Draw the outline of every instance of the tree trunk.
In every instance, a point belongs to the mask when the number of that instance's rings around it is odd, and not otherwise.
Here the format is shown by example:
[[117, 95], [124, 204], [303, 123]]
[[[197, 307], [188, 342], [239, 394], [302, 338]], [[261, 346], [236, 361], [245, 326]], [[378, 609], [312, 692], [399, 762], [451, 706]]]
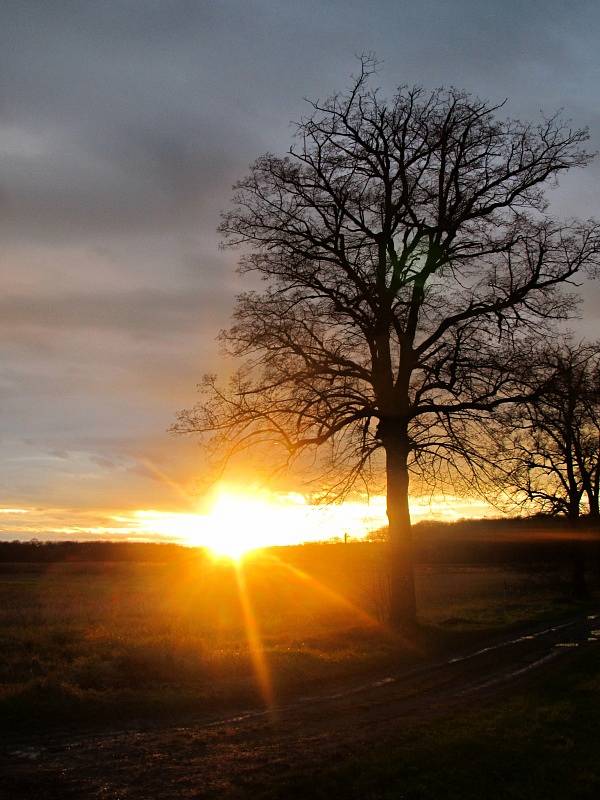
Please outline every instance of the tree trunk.
[[405, 434], [391, 437], [385, 444], [386, 456], [387, 500], [387, 514], [389, 523], [390, 587], [390, 623], [393, 628], [405, 630], [415, 629], [417, 623], [411, 523], [408, 501], [409, 477], [407, 465], [408, 449], [408, 438]]

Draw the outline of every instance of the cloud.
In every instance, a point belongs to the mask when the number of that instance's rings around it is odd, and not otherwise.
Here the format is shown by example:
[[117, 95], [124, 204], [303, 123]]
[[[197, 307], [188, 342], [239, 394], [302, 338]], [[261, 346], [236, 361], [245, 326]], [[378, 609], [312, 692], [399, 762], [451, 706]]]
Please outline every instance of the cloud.
[[[150, 491], [172, 500], [172, 491], [143, 466], [145, 458], [180, 482], [203, 468], [191, 443], [171, 439], [164, 433], [178, 408], [194, 402], [194, 386], [202, 373], [222, 367], [214, 335], [228, 323], [234, 293], [248, 286], [233, 274], [235, 255], [219, 252], [215, 229], [234, 182], [260, 152], [285, 152], [291, 138], [290, 122], [306, 111], [302, 98], [324, 96], [347, 85], [358, 52], [375, 50], [384, 63], [378, 79], [387, 95], [400, 83], [453, 84], [494, 100], [510, 97], [506, 112], [527, 118], [562, 106], [575, 125], [591, 125], [591, 150], [599, 147], [597, 34], [600, 6], [593, 0], [544, 0], [493, 2], [489, 0], [374, 0], [308, 0], [298, 4], [269, 0], [169, 1], [5, 0], [0, 7], [0, 235], [2, 242], [0, 317], [0, 391], [2, 395], [0, 482], [17, 498], [69, 507], [74, 493], [81, 504], [143, 501]], [[558, 212], [587, 216], [600, 211], [599, 165], [564, 181], [554, 203]], [[600, 306], [598, 292], [586, 290], [583, 330], [594, 332]]]
[[183, 335], [198, 324], [206, 297], [199, 289], [194, 292], [173, 290], [141, 289], [134, 291], [107, 291], [91, 294], [73, 293], [30, 295], [6, 295], [0, 298], [0, 329], [7, 337], [22, 329], [36, 329], [50, 333], [54, 331], [68, 334], [73, 331], [84, 329], [91, 334], [100, 331], [125, 332], [134, 336], [151, 336], [162, 337], [174, 335]]

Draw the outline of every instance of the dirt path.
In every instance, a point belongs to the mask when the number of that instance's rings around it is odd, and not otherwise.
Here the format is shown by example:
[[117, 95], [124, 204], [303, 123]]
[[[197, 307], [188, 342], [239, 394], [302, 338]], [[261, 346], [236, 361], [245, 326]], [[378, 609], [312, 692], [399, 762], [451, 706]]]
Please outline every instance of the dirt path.
[[582, 647], [595, 647], [600, 641], [600, 616], [589, 615], [551, 626], [533, 628], [517, 637], [412, 670], [391, 674], [372, 682], [349, 686], [342, 691], [303, 698], [270, 711], [254, 710], [223, 719], [199, 721], [193, 725], [142, 730], [129, 730], [75, 737], [65, 734], [29, 748], [15, 743], [5, 746], [0, 754], [0, 797], [12, 800], [124, 799], [149, 800], [173, 800], [183, 798], [252, 797], [273, 780], [277, 785], [303, 768], [316, 773], [320, 764], [334, 759], [351, 758], [371, 743], [389, 736], [409, 717], [423, 716], [470, 703], [526, 678], [528, 674]]

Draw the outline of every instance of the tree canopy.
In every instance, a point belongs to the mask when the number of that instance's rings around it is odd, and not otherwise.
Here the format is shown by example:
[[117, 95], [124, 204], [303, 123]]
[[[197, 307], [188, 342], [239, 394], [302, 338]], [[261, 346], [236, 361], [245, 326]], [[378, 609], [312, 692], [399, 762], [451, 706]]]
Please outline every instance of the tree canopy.
[[546, 187], [564, 170], [587, 164], [590, 156], [581, 148], [588, 135], [552, 117], [536, 125], [496, 118], [500, 108], [458, 91], [401, 87], [389, 104], [370, 88], [368, 62], [349, 93], [311, 104], [313, 113], [297, 125], [297, 142], [286, 157], [263, 155], [236, 186], [233, 204], [219, 227], [227, 245], [244, 247], [240, 271], [257, 273], [267, 280], [267, 290], [239, 296], [233, 327], [222, 335], [228, 352], [246, 361], [226, 392], [219, 390], [212, 376], [206, 378], [207, 400], [179, 417], [179, 430], [217, 432], [226, 452], [267, 440], [283, 445], [290, 454], [331, 441], [338, 464], [348, 464], [350, 477], [358, 475], [382, 441], [387, 421], [401, 412], [410, 420], [411, 467], [432, 467], [456, 448], [460, 417], [492, 408], [512, 392], [511, 348], [513, 336], [539, 332], [539, 321], [564, 318], [572, 310], [573, 298], [560, 290], [582, 268], [598, 265], [598, 226], [584, 223], [560, 224], [547, 217]]

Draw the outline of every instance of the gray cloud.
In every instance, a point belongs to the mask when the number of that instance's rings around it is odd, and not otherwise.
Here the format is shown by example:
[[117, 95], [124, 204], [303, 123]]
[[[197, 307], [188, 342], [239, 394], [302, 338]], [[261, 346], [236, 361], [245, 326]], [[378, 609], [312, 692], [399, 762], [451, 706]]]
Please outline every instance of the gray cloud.
[[137, 336], [162, 338], [175, 335], [184, 335], [197, 325], [202, 313], [203, 294], [199, 291], [189, 292], [170, 290], [142, 289], [137, 291], [60, 294], [56, 295], [6, 295], [0, 299], [0, 334], [7, 338], [23, 329], [66, 332], [84, 329], [93, 334], [99, 331], [124, 332]]
[[[173, 489], [157, 477], [156, 467], [180, 480], [202, 470], [191, 443], [171, 440], [165, 433], [176, 409], [192, 402], [199, 374], [219, 364], [214, 335], [227, 323], [233, 296], [243, 285], [234, 274], [234, 255], [219, 252], [215, 228], [233, 182], [259, 152], [286, 150], [291, 136], [289, 122], [304, 113], [303, 97], [323, 96], [344, 87], [356, 65], [355, 54], [373, 49], [383, 61], [380, 82], [388, 95], [398, 83], [452, 84], [497, 101], [508, 97], [507, 113], [528, 118], [561, 107], [574, 124], [591, 126], [591, 149], [600, 149], [598, 28], [600, 7], [595, 0], [505, 0], [423, 0], [419, 4], [402, 0], [304, 0], [172, 0], [166, 1], [4, 0], [0, 9], [0, 316], [1, 483], [21, 502], [70, 504], [74, 492], [81, 504], [112, 504], [117, 495], [141, 503], [146, 491], [158, 502], [174, 503]], [[567, 177], [553, 199], [557, 213], [600, 216], [600, 161], [585, 173]], [[581, 331], [594, 336], [600, 305], [599, 289], [587, 289]]]

